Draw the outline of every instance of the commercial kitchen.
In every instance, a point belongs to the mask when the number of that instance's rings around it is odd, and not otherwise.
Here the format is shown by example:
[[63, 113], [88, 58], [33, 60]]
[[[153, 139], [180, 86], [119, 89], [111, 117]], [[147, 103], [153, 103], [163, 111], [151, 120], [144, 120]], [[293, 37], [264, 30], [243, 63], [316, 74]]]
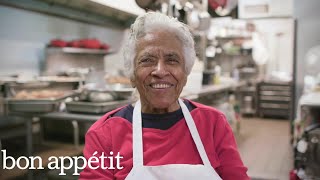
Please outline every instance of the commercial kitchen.
[[[77, 157], [81, 156], [85, 141], [84, 137], [90, 126], [106, 113], [112, 110], [134, 102], [135, 89], [131, 85], [124, 69], [122, 49], [124, 45], [123, 40], [130, 33], [129, 29], [136, 17], [148, 11], [157, 11], [174, 17], [188, 25], [194, 38], [197, 58], [182, 92], [181, 97], [213, 107], [223, 112], [232, 128], [243, 163], [248, 169], [248, 175], [254, 180], [311, 179], [320, 179], [320, 125], [320, 29], [319, 16], [320, 1], [316, 0], [301, 1], [295, 0], [131, 0], [114, 1], [107, 0], [0, 0], [0, 151], [0, 179], [78, 179], [71, 168], [66, 171], [66, 175], [61, 176], [59, 169], [48, 169], [48, 158], [52, 156], [64, 156]], [[40, 156], [44, 169], [28, 169], [27, 157]], [[9, 156], [20, 160], [20, 168], [12, 166], [12, 161], [3, 161]], [[8, 170], [4, 166], [13, 168]]]

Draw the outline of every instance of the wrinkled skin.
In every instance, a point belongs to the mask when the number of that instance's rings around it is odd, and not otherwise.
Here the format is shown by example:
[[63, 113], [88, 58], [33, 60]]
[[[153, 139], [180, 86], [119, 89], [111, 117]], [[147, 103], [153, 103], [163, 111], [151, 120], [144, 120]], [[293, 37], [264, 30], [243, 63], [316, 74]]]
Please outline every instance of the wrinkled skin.
[[162, 113], [171, 112], [179, 109], [179, 105], [177, 100], [179, 97], [181, 92], [187, 81], [187, 75], [185, 71], [185, 60], [183, 54], [183, 46], [181, 42], [174, 34], [167, 31], [157, 31], [148, 33], [143, 37], [137, 40], [136, 53], [134, 65], [135, 68], [134, 73], [134, 77], [130, 79], [132, 84], [139, 91], [142, 108], [142, 112], [147, 113]]

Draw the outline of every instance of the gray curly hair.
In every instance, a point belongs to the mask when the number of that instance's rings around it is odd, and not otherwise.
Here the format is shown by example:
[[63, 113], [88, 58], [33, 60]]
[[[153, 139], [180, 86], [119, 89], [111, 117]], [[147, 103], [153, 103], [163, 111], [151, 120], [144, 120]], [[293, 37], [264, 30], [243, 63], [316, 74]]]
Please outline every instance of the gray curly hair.
[[174, 33], [181, 42], [183, 46], [183, 53], [185, 61], [185, 70], [188, 76], [189, 75], [193, 66], [196, 56], [193, 37], [187, 25], [180, 22], [174, 18], [158, 12], [149, 12], [139, 16], [131, 26], [129, 36], [126, 40], [125, 45], [123, 49], [124, 61], [124, 67], [127, 74], [131, 79], [134, 75], [134, 59], [136, 55], [136, 49], [137, 39], [144, 37], [148, 33], [161, 29], [171, 32], [169, 33]]

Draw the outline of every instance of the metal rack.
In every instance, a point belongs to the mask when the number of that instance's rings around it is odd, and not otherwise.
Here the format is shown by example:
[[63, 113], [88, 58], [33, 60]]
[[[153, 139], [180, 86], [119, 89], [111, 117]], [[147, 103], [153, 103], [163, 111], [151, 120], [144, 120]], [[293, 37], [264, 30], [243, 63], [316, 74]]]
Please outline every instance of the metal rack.
[[44, 75], [55, 75], [68, 72], [72, 69], [84, 70], [87, 69], [93, 69], [100, 72], [104, 71], [104, 57], [115, 52], [112, 50], [96, 49], [79, 48], [69, 47], [59, 48], [53, 47], [46, 47], [46, 57], [44, 65], [41, 70]]
[[258, 84], [258, 113], [260, 117], [270, 116], [271, 117], [281, 117], [289, 119], [292, 119], [292, 97], [293, 95], [292, 90], [292, 86], [291, 82], [282, 82], [268, 81], [264, 81]]
[[97, 54], [105, 55], [114, 53], [114, 51], [113, 50], [97, 49], [80, 48], [68, 47], [59, 48], [55, 47], [50, 47], [46, 49], [51, 52], [53, 52], [51, 51], [56, 52], [69, 53], [86, 54], [95, 54], [99, 55]]

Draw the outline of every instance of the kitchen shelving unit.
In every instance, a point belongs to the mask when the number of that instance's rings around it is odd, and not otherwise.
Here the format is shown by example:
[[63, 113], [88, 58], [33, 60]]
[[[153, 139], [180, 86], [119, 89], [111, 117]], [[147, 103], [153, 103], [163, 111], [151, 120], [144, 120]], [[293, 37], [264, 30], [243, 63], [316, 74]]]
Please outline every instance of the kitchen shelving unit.
[[100, 55], [98, 54], [104, 55], [113, 54], [114, 52], [113, 50], [97, 49], [80, 48], [70, 47], [65, 47], [61, 48], [57, 47], [48, 47], [47, 50], [53, 52], [67, 53], [84, 54], [95, 54]]
[[103, 49], [92, 49], [84, 48], [64, 47], [60, 48], [58, 47], [46, 47], [46, 59], [43, 65], [42, 69], [43, 75], [55, 75], [60, 74], [67, 71], [71, 69], [86, 69], [90, 68], [96, 71], [104, 71], [104, 62], [105, 56], [110, 55], [117, 52], [111, 49], [107, 50]]
[[290, 82], [265, 81], [262, 81], [262, 82], [258, 84], [258, 115], [261, 117], [269, 116], [270, 117], [281, 117], [289, 119], [292, 119], [292, 95], [293, 97], [292, 88], [292, 83]]

